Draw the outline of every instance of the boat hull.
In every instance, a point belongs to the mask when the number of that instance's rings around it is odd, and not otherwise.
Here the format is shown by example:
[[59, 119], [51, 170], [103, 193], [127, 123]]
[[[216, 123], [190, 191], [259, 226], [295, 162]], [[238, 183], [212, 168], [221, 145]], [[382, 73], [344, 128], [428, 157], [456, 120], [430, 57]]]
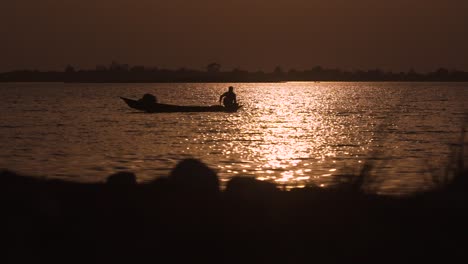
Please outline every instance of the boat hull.
[[220, 105], [204, 106], [185, 106], [165, 104], [161, 104], [157, 103], [155, 104], [147, 105], [139, 101], [123, 97], [120, 97], [129, 107], [137, 110], [144, 111], [150, 113], [161, 113], [184, 112], [236, 112], [242, 106], [236, 105], [232, 107], [228, 108]]

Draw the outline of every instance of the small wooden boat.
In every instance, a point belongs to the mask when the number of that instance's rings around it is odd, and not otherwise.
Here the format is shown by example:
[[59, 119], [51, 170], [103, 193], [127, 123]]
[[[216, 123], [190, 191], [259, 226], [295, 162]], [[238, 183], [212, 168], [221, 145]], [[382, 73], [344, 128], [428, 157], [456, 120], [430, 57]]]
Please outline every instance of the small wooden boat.
[[204, 106], [185, 106], [165, 104], [155, 103], [151, 104], [147, 104], [141, 101], [131, 99], [123, 97], [120, 97], [128, 106], [134, 109], [151, 113], [160, 113], [183, 112], [235, 112], [243, 106], [237, 104], [230, 107], [225, 107], [220, 105]]

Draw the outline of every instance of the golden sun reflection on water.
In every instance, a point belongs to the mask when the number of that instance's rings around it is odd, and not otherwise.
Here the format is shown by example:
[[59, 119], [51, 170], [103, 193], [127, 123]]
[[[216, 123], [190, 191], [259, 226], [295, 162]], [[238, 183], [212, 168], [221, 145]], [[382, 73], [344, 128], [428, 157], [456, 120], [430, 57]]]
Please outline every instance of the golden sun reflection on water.
[[[307, 98], [307, 94], [300, 95], [306, 100], [298, 100], [297, 94], [291, 96], [291, 90], [287, 89], [275, 91], [274, 98], [267, 98], [264, 102], [274, 102], [274, 105], [256, 103], [257, 113], [265, 113], [250, 116], [249, 122], [240, 122], [235, 131], [255, 131], [255, 133], [244, 133], [237, 135], [228, 143], [229, 147], [221, 152], [226, 156], [234, 156], [241, 159], [250, 160], [252, 164], [244, 164], [238, 170], [232, 169], [233, 165], [225, 164], [217, 166], [222, 171], [242, 175], [251, 176], [263, 181], [270, 181], [288, 188], [303, 188], [312, 182], [316, 185], [323, 187], [322, 178], [330, 176], [338, 169], [334, 168], [326, 168], [326, 174], [310, 176], [312, 171], [317, 172], [317, 165], [337, 155], [334, 149], [329, 146], [330, 139], [336, 137], [336, 131], [329, 123], [331, 119], [312, 109], [323, 109], [322, 102], [313, 98]], [[233, 137], [231, 133], [228, 137]], [[272, 95], [266, 94], [267, 97]]]
[[[222, 163], [214, 161], [222, 178], [228, 178], [234, 175], [255, 177], [259, 180], [273, 182], [287, 189], [311, 186], [324, 187], [336, 183], [338, 176], [359, 174], [364, 165], [368, 164], [372, 166], [371, 175], [386, 178], [379, 192], [384, 193], [403, 193], [426, 188], [426, 170], [415, 161], [440, 160], [440, 153], [447, 153], [445, 146], [448, 138], [440, 139], [439, 135], [453, 135], [458, 129], [458, 122], [452, 122], [453, 126], [447, 126], [447, 119], [458, 120], [451, 114], [439, 115], [437, 96], [437, 88], [429, 88], [426, 94], [417, 89], [399, 88], [400, 84], [382, 84], [386, 88], [380, 89], [378, 84], [343, 83], [299, 84], [245, 84], [238, 89], [238, 94], [245, 94], [252, 99], [245, 104], [244, 112], [226, 117], [222, 132], [214, 141], [225, 140], [223, 144], [214, 147], [224, 158]], [[446, 108], [452, 107], [453, 113], [462, 112], [459, 104], [449, 105], [442, 101]]]

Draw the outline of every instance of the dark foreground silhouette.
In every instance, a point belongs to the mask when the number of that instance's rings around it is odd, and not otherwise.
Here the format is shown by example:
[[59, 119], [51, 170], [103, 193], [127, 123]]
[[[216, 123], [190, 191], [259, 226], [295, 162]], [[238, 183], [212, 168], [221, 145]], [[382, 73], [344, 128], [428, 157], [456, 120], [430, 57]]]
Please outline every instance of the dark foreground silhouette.
[[6, 254], [2, 254], [2, 263], [239, 263], [390, 263], [438, 261], [451, 264], [456, 259], [466, 259], [468, 252], [467, 244], [468, 232], [467, 212], [468, 190], [467, 171], [458, 171], [453, 179], [431, 191], [407, 197], [387, 197], [363, 192], [366, 176], [350, 177], [348, 181], [328, 189], [315, 188], [297, 189], [288, 192], [279, 190], [274, 184], [245, 177], [233, 177], [222, 192], [216, 173], [198, 160], [188, 159], [180, 162], [166, 178], [159, 178], [150, 182], [138, 184], [133, 173], [123, 172], [110, 175], [105, 183], [86, 184], [21, 176], [9, 171], [3, 171], [0, 176], [2, 216], [1, 237]]

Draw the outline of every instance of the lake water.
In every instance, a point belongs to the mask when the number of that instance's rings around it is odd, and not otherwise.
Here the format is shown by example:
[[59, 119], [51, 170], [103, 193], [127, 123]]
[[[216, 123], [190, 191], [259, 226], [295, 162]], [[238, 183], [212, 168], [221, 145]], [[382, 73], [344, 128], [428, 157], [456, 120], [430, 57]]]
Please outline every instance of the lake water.
[[[364, 163], [372, 163], [371, 174], [383, 180], [378, 192], [389, 193], [405, 193], [426, 188], [431, 174], [441, 173], [449, 162], [451, 146], [460, 144], [461, 132], [468, 109], [468, 83], [404, 83], [290, 82], [292, 83], [186, 84], [75, 84], [53, 83], [0, 83], [0, 95], [2, 99], [0, 106], [0, 167], [27, 174], [78, 181], [104, 181], [109, 174], [118, 171], [133, 171], [141, 182], [165, 175], [182, 159], [189, 157], [198, 158], [217, 171], [223, 182], [236, 175], [253, 176], [261, 180], [272, 181], [287, 187], [301, 187], [312, 183], [326, 188], [339, 174], [358, 174]], [[216, 105], [219, 96], [232, 84], [243, 107], [236, 113], [141, 113], [127, 107], [119, 96], [138, 99], [145, 93], [153, 93], [160, 102], [184, 105]]]

